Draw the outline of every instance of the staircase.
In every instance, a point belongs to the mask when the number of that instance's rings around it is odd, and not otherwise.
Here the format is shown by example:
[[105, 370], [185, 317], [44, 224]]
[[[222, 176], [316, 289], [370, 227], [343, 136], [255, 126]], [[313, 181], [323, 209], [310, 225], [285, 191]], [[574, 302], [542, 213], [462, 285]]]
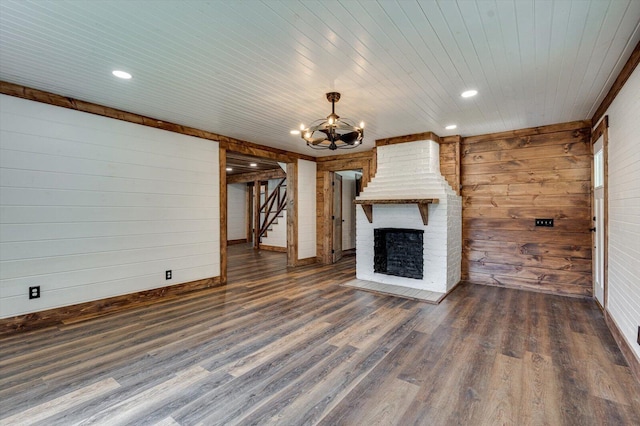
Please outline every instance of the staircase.
[[286, 178], [282, 178], [277, 185], [266, 198], [259, 211], [260, 217], [260, 225], [258, 235], [258, 242], [262, 242], [262, 238], [267, 236], [268, 231], [272, 230], [272, 226], [278, 223], [278, 219], [283, 217], [286, 206], [287, 195], [286, 190]]

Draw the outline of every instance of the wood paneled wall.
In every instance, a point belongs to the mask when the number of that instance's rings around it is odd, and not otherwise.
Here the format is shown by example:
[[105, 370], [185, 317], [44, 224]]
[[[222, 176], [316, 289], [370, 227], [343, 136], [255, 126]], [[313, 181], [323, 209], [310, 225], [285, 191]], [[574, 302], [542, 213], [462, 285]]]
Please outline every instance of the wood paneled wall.
[[[591, 174], [590, 125], [588, 121], [576, 122], [473, 137], [463, 138], [461, 155], [463, 210], [463, 277], [473, 283], [519, 288], [577, 296], [590, 296], [592, 292], [591, 261]], [[554, 218], [555, 227], [534, 227], [534, 218]]]
[[460, 196], [461, 175], [460, 160], [461, 140], [462, 140], [460, 136], [452, 136], [450, 137], [440, 138], [439, 148], [440, 154], [440, 171], [455, 192]]

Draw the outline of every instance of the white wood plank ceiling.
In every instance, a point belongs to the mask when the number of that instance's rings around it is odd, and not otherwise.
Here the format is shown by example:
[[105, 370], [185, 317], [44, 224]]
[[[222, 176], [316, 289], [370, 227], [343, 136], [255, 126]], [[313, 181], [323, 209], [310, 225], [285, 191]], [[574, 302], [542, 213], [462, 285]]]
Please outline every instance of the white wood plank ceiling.
[[[282, 149], [318, 155], [289, 131], [331, 113], [324, 92], [339, 91], [343, 95], [335, 110], [339, 115], [366, 122], [365, 144], [359, 150], [373, 148], [375, 139], [427, 131], [443, 135], [473, 135], [590, 118], [640, 39], [640, 0], [608, 0], [370, 1], [112, 1], [49, 1], [1, 0], [0, 5], [0, 79], [43, 90]], [[115, 68], [133, 73], [133, 79], [124, 82], [110, 75]], [[462, 99], [459, 94], [468, 88], [480, 91], [476, 98]], [[459, 126], [454, 130], [443, 129], [452, 122]]]

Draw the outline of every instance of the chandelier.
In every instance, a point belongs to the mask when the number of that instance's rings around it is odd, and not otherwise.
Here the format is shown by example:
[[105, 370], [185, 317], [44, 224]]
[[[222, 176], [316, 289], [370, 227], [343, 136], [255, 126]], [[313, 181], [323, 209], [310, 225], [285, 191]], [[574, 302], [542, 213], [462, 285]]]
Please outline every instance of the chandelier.
[[361, 144], [364, 132], [364, 123], [360, 122], [360, 126], [356, 126], [346, 119], [341, 119], [335, 112], [335, 103], [339, 101], [340, 97], [340, 93], [336, 92], [326, 93], [327, 100], [332, 104], [332, 113], [324, 119], [315, 120], [307, 129], [302, 125], [300, 130], [301, 136], [306, 142], [307, 146], [316, 149], [328, 149], [330, 150], [355, 148]]

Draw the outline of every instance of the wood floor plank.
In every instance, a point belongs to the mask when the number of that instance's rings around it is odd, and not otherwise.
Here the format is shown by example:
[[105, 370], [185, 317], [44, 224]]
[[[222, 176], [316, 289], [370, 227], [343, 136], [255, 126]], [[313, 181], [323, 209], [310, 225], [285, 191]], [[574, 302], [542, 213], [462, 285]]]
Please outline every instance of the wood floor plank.
[[1, 419], [2, 424], [28, 425], [33, 424], [48, 418], [57, 413], [65, 410], [79, 404], [84, 401], [94, 398], [103, 393], [107, 392], [120, 386], [115, 380], [109, 378], [69, 393], [56, 399], [41, 403], [7, 418]]
[[333, 410], [328, 417], [324, 418], [320, 423], [322, 425], [350, 424], [377, 425], [388, 425], [397, 424], [398, 419], [402, 416], [415, 397], [419, 390], [419, 386], [413, 385], [389, 376], [379, 382], [375, 388], [369, 388], [367, 393], [361, 395], [361, 404], [350, 405], [343, 410]]
[[481, 417], [486, 424], [500, 424], [505, 425], [526, 424], [520, 422], [519, 409], [526, 401], [522, 401], [522, 394], [521, 390], [523, 387], [522, 379], [523, 359], [501, 354], [497, 354], [492, 368], [487, 391], [487, 398], [483, 400], [482, 411]]
[[607, 355], [597, 343], [597, 339], [593, 335], [578, 333], [572, 333], [574, 351], [579, 354], [577, 362], [578, 373], [583, 376], [585, 381], [589, 386], [589, 394], [594, 396], [620, 404], [630, 406], [634, 405], [640, 408], [640, 400], [632, 394], [630, 395], [623, 391], [623, 387], [619, 386], [615, 382], [623, 381], [628, 382], [630, 378], [627, 374], [629, 369], [616, 365], [609, 367], [607, 365]]
[[[294, 418], [286, 412], [295, 413], [304, 413], [312, 410], [308, 407], [313, 407], [317, 400], [314, 396], [314, 392], [325, 382], [335, 383], [335, 378], [328, 375], [336, 375], [337, 371], [343, 371], [344, 366], [353, 362], [356, 357], [357, 349], [351, 346], [346, 346], [339, 349], [324, 360], [310, 369], [289, 386], [267, 399], [261, 404], [257, 404], [252, 411], [246, 413], [246, 417], [240, 417], [234, 420], [241, 424], [276, 424], [285, 421], [296, 424]], [[329, 397], [325, 392], [324, 397]]]
[[395, 326], [395, 321], [411, 314], [399, 308], [384, 309], [382, 307], [366, 317], [364, 321], [359, 321], [333, 337], [329, 341], [329, 343], [338, 346], [350, 345], [359, 348], [363, 348], [371, 344], [390, 329]]
[[520, 424], [553, 424], [561, 418], [561, 401], [557, 397], [559, 389], [554, 376], [554, 367], [550, 356], [527, 352], [523, 357], [522, 373], [521, 406], [519, 416]]
[[233, 365], [233, 367], [228, 373], [235, 377], [238, 377], [257, 367], [261, 364], [267, 362], [275, 356], [273, 355], [283, 350], [291, 350], [301, 343], [304, 339], [308, 338], [309, 333], [316, 331], [323, 332], [333, 325], [326, 322], [324, 323], [316, 323], [310, 324], [291, 333], [261, 348], [255, 352], [244, 357]]
[[154, 424], [154, 426], [179, 426], [181, 425], [172, 418], [173, 417], [166, 417], [166, 418]]
[[326, 377], [315, 386], [309, 390], [305, 398], [294, 401], [279, 413], [278, 420], [291, 424], [316, 424], [335, 409], [337, 405], [345, 401], [346, 396], [350, 394], [376, 367], [405, 337], [415, 326], [417, 316], [415, 314], [382, 336], [372, 345], [363, 350], [355, 352], [353, 359], [330, 372]]
[[79, 425], [104, 424], [108, 422], [114, 424], [122, 424], [140, 416], [136, 415], [150, 406], [161, 406], [166, 399], [171, 397], [170, 392], [180, 393], [195, 383], [207, 377], [210, 373], [206, 370], [197, 366], [186, 370], [177, 372], [174, 377], [160, 384], [121, 401], [105, 410], [100, 411], [76, 424]]
[[437, 305], [346, 287], [342, 284], [355, 279], [355, 257], [347, 257], [333, 265], [310, 265], [288, 269], [285, 254], [253, 250], [247, 245], [229, 246], [228, 284], [185, 293], [159, 302], [0, 338], [0, 424], [28, 424], [57, 425], [82, 424], [189, 425], [302, 424], [479, 425], [512, 424], [640, 425], [640, 389], [594, 301], [463, 283]]

